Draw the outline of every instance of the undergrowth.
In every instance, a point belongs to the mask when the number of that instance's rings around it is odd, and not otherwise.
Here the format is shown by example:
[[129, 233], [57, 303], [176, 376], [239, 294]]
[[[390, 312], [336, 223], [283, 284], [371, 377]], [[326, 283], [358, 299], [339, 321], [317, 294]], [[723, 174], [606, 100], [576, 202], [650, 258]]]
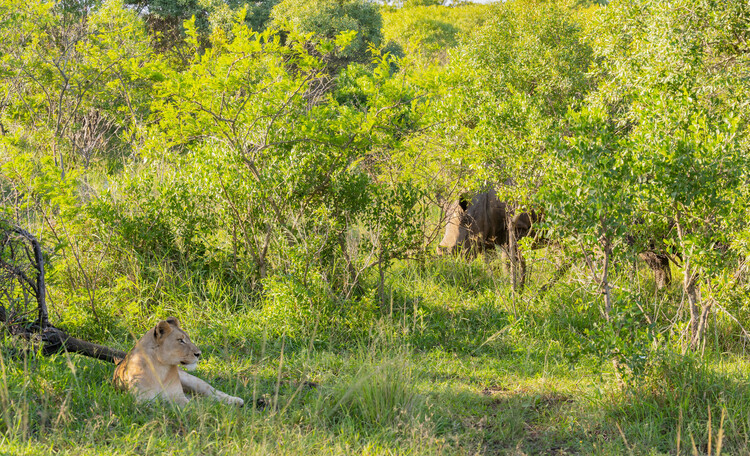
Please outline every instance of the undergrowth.
[[[247, 406], [239, 410], [198, 397], [182, 410], [163, 403], [139, 404], [129, 395], [116, 391], [110, 381], [113, 365], [65, 353], [45, 358], [17, 340], [5, 338], [0, 349], [0, 452], [14, 454], [644, 454], [742, 454], [750, 451], [750, 396], [747, 391], [749, 365], [742, 351], [716, 352], [734, 344], [708, 342], [702, 353], [684, 355], [668, 316], [677, 311], [676, 301], [657, 293], [621, 293], [611, 325], [602, 320], [600, 298], [585, 286], [577, 286], [573, 276], [544, 293], [539, 290], [552, 273], [552, 265], [539, 262], [523, 295], [512, 292], [498, 260], [488, 263], [442, 259], [419, 266], [411, 263], [397, 264], [387, 278], [384, 299], [366, 292], [345, 302], [315, 293], [315, 289], [281, 279], [267, 283], [268, 298], [257, 300], [213, 276], [172, 276], [166, 270], [130, 296], [154, 296], [138, 306], [126, 301], [86, 314], [85, 305], [70, 301], [54, 307], [55, 316], [70, 333], [124, 349], [161, 318], [176, 314], [205, 355], [197, 374], [220, 389], [245, 398]], [[713, 334], [723, 339], [724, 321]], [[646, 317], [651, 320], [651, 332], [643, 330]], [[652, 286], [644, 277], [642, 290]]]

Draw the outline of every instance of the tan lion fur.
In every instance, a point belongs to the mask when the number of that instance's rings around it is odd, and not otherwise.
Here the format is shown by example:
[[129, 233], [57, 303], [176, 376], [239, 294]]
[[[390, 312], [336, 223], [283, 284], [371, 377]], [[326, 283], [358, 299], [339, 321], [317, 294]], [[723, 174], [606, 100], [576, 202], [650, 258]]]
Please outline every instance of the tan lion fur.
[[201, 352], [180, 327], [177, 318], [170, 317], [159, 322], [156, 326], [145, 333], [130, 351], [122, 362], [115, 369], [113, 381], [117, 388], [131, 391], [139, 401], [149, 401], [160, 397], [181, 406], [188, 403], [186, 392], [207, 396], [226, 403], [242, 406], [245, 402], [240, 398], [229, 395], [214, 388], [206, 382], [182, 370], [180, 366], [190, 370], [195, 368], [199, 360]]

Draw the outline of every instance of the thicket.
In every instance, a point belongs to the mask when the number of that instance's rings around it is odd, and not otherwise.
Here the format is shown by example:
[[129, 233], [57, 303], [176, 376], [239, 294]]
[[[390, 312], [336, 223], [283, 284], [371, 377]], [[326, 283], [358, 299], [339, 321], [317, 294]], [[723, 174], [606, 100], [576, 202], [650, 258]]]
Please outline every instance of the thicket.
[[[714, 350], [744, 353], [748, 316], [748, 129], [750, 10], [746, 3], [715, 0], [613, 1], [604, 7], [571, 1], [517, 0], [494, 5], [407, 3], [395, 8], [366, 1], [194, 2], [184, 9], [179, 2], [61, 2], [0, 0], [0, 218], [32, 232], [46, 249], [51, 318], [77, 336], [104, 341], [174, 312], [199, 313], [200, 302], [215, 300], [232, 311], [255, 308], [272, 336], [337, 343], [367, 337], [380, 317], [394, 312], [388, 272], [401, 261], [429, 272], [435, 239], [441, 228], [438, 201], [494, 188], [512, 211], [537, 210], [544, 213], [543, 229], [551, 252], [578, 267], [561, 285], [579, 284], [595, 310], [582, 330], [593, 342], [576, 350], [615, 360], [627, 380], [663, 360], [656, 353], [705, 349], [707, 329], [713, 324]], [[681, 290], [647, 291], [632, 271], [638, 253], [651, 248], [669, 253]], [[25, 297], [7, 292], [0, 300], [5, 307]], [[519, 253], [533, 256], [530, 244], [520, 242]]]

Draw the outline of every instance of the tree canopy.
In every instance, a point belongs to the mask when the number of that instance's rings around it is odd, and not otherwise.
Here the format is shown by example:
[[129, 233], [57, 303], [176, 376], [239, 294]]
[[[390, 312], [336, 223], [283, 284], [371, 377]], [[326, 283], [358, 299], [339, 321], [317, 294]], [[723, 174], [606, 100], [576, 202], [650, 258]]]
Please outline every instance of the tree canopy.
[[[0, 320], [17, 325], [34, 312], [34, 264], [45, 264], [49, 318], [58, 318], [73, 332], [102, 341], [114, 333], [123, 336], [156, 314], [220, 309], [227, 326], [263, 328], [253, 341], [225, 338], [224, 353], [234, 344], [263, 360], [266, 338], [280, 340], [280, 355], [291, 345], [298, 360], [324, 346], [344, 352], [360, 341], [368, 361], [383, 343], [428, 356], [445, 351], [477, 364], [520, 353], [529, 361], [555, 352], [556, 369], [569, 369], [582, 358], [599, 375], [613, 373], [631, 399], [646, 390], [658, 397], [683, 386], [645, 378], [645, 372], [668, 368], [672, 356], [744, 357], [750, 335], [749, 216], [750, 122], [750, 7], [747, 2], [718, 0], [614, 0], [607, 2], [564, 0], [513, 0], [483, 4], [429, 0], [378, 2], [367, 0], [145, 0], [0, 1], [0, 274]], [[323, 421], [333, 436], [360, 429], [335, 427], [357, 407], [346, 388]], [[671, 404], [670, 415], [699, 414], [684, 404], [714, 402], [721, 396], [710, 385]], [[456, 258], [436, 257], [438, 240], [450, 223], [466, 237]], [[680, 285], [661, 285], [638, 265], [653, 254]], [[527, 262], [538, 278], [525, 288], [517, 276]], [[12, 431], [5, 391], [0, 433]], [[748, 448], [746, 432], [731, 442], [739, 454]], [[295, 428], [319, 410], [309, 408], [295, 415]], [[441, 433], [462, 420], [453, 416], [435, 425]], [[498, 229], [479, 232], [491, 212]], [[544, 342], [533, 354], [528, 341], [537, 336]], [[469, 206], [487, 202], [486, 218]], [[681, 429], [682, 423], [666, 421], [660, 427]], [[277, 391], [285, 374], [279, 360]], [[748, 422], [744, 410], [732, 426]], [[474, 423], [464, 428], [498, 430]]]

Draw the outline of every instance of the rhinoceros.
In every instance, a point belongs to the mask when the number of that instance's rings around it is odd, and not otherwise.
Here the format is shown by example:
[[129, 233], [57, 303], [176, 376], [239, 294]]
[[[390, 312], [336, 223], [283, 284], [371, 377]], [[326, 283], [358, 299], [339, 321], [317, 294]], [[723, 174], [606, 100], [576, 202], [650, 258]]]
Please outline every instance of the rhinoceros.
[[[444, 205], [446, 221], [445, 233], [438, 247], [438, 254], [455, 253], [460, 250], [469, 255], [473, 255], [484, 250], [496, 246], [507, 247], [509, 242], [508, 206], [497, 198], [497, 194], [493, 189], [476, 195], [468, 202], [464, 200], [452, 201]], [[520, 239], [531, 234], [534, 227], [534, 223], [539, 221], [539, 215], [533, 210], [531, 213], [523, 212], [514, 215], [511, 220], [511, 225], [515, 231], [515, 239]]]
[[444, 205], [446, 224], [444, 236], [436, 250], [439, 255], [462, 252], [469, 259], [478, 253], [499, 246], [509, 257], [518, 260], [511, 263], [511, 267], [520, 266], [519, 274], [513, 273], [513, 281], [514, 289], [523, 289], [526, 275], [526, 264], [522, 255], [511, 242], [510, 232], [514, 233], [513, 239], [516, 240], [534, 234], [534, 223], [539, 221], [539, 215], [535, 212], [522, 212], [509, 217], [509, 208], [507, 204], [499, 200], [494, 189], [477, 194], [468, 202], [464, 199], [450, 202]]
[[[444, 203], [446, 226], [444, 235], [437, 249], [439, 255], [461, 252], [469, 258], [487, 249], [491, 249], [497, 245], [508, 253], [510, 238], [509, 234], [506, 203], [499, 200], [494, 189], [477, 194], [469, 201], [465, 199]], [[657, 288], [661, 289], [669, 285], [672, 279], [668, 255], [656, 248], [652, 239], [648, 249], [639, 252], [639, 256], [653, 272]], [[537, 235], [533, 225], [541, 220], [539, 213], [532, 211], [518, 213], [513, 216], [511, 223], [515, 230], [515, 240], [531, 235]], [[522, 255], [517, 255], [521, 269], [521, 287], [525, 276], [525, 262]], [[635, 244], [635, 237], [627, 234], [626, 241], [631, 246]], [[570, 264], [565, 264], [555, 275], [559, 275], [568, 269]]]

